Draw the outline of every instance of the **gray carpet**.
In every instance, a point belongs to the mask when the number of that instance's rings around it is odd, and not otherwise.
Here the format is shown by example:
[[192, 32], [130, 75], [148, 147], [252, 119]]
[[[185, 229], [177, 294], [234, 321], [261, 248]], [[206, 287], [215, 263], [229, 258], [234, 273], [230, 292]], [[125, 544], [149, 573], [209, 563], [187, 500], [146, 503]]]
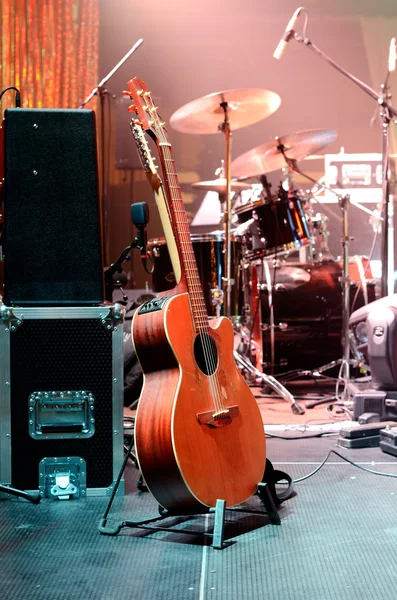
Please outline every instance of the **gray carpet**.
[[[98, 526], [107, 504], [105, 496], [65, 502], [44, 500], [37, 507], [21, 500], [0, 501], [1, 599], [60, 600], [89, 599], [104, 600], [123, 599], [144, 600], [261, 599], [280, 600], [327, 599], [372, 600], [383, 596], [394, 597], [397, 545], [397, 480], [362, 472], [331, 455], [329, 462], [314, 476], [296, 485], [296, 494], [280, 507], [281, 526], [272, 525], [266, 515], [228, 512], [225, 533], [228, 546], [223, 550], [214, 550], [200, 535], [190, 536], [175, 532], [150, 533], [136, 529], [123, 529], [117, 537], [99, 535]], [[331, 448], [356, 461], [376, 470], [397, 474], [397, 460], [377, 449], [345, 450], [337, 448], [334, 439], [284, 441], [273, 439], [268, 441], [268, 455], [277, 468], [287, 471], [296, 479], [314, 470]], [[141, 517], [157, 513], [156, 504], [147, 493], [136, 492], [116, 499], [110, 517], [112, 521]], [[212, 516], [202, 516], [183, 523], [180, 527], [192, 526], [199, 531], [212, 524]], [[263, 510], [257, 497], [250, 502], [251, 509]]]

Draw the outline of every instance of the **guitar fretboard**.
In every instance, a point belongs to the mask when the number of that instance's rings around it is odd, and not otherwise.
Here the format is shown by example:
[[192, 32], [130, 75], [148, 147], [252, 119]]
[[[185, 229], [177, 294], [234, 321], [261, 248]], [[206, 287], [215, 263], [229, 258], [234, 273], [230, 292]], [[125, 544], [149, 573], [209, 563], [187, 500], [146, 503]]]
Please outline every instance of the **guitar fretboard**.
[[200, 333], [208, 331], [208, 317], [195, 257], [190, 235], [190, 230], [183, 201], [180, 187], [170, 144], [166, 143], [160, 143], [159, 148], [165, 179], [164, 183], [169, 193], [170, 210], [174, 227], [174, 232], [177, 244], [180, 249], [181, 265], [186, 277], [186, 282], [191, 303], [193, 317], [196, 331]]

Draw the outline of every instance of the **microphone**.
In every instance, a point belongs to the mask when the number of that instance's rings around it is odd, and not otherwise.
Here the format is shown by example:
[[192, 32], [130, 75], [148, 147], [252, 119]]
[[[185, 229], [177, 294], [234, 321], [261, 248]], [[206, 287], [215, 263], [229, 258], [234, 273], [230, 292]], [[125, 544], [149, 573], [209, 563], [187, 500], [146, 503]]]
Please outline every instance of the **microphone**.
[[288, 24], [286, 28], [283, 36], [280, 40], [274, 52], [273, 57], [278, 60], [281, 58], [286, 48], [287, 44], [292, 38], [294, 34], [294, 28], [302, 10], [305, 8], [300, 6], [294, 13]]
[[390, 73], [395, 71], [396, 65], [396, 38], [392, 37], [390, 44], [389, 52], [388, 65], [388, 72]]
[[137, 246], [140, 250], [140, 254], [143, 265], [146, 269], [146, 260], [148, 256], [146, 248], [147, 248], [147, 235], [146, 226], [149, 221], [149, 209], [148, 205], [144, 202], [139, 202], [131, 205], [131, 218], [133, 223], [137, 229]]

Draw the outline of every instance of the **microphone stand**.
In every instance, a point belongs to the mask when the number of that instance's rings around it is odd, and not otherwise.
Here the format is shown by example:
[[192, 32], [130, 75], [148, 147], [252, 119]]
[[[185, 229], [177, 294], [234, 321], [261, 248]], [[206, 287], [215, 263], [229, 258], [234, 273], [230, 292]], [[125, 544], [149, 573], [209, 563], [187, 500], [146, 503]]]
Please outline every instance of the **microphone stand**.
[[28, 492], [14, 488], [8, 485], [0, 484], [0, 493], [16, 496], [25, 499], [34, 504], [38, 504], [40, 502], [41, 496], [39, 492]]
[[394, 294], [394, 258], [391, 254], [390, 249], [390, 232], [392, 224], [390, 220], [393, 214], [393, 208], [389, 196], [390, 183], [389, 168], [389, 151], [390, 129], [390, 121], [397, 118], [397, 111], [389, 104], [390, 95], [387, 91], [388, 76], [384, 85], [382, 85], [382, 92], [380, 96], [375, 90], [343, 68], [337, 63], [312, 43], [310, 39], [301, 36], [294, 31], [293, 39], [303, 44], [354, 83], [368, 95], [376, 101], [381, 108], [382, 126], [382, 208], [381, 212], [382, 216], [382, 266], [381, 289], [381, 297]]
[[[136, 248], [140, 250], [142, 264], [145, 270], [148, 274], [152, 274], [154, 270], [154, 264], [151, 256], [147, 251], [147, 237], [146, 230], [149, 220], [149, 211], [146, 203], [143, 202], [131, 205], [131, 211], [132, 221], [137, 229], [138, 234], [135, 238], [121, 253], [116, 262], [111, 264], [104, 272], [106, 296], [106, 301], [112, 301], [113, 288], [117, 286], [123, 294], [123, 300], [126, 301], [127, 297], [122, 287], [119, 282], [114, 282], [113, 276], [117, 273], [121, 273], [123, 263], [131, 259], [131, 253], [132, 249]], [[147, 268], [146, 261], [148, 258], [151, 264], [150, 270]], [[133, 206], [135, 209], [133, 212]]]
[[100, 103], [101, 152], [101, 195], [103, 215], [103, 228], [104, 250], [104, 264], [107, 264], [109, 259], [108, 234], [108, 209], [107, 186], [107, 181], [105, 173], [106, 169], [105, 164], [105, 136], [104, 132], [105, 124], [105, 96], [109, 93], [105, 86], [108, 81], [126, 61], [139, 47], [144, 42], [141, 37], [134, 45], [107, 75], [95, 86], [87, 97], [82, 101], [78, 107], [80, 109], [84, 108], [91, 100], [95, 95], [99, 95]]

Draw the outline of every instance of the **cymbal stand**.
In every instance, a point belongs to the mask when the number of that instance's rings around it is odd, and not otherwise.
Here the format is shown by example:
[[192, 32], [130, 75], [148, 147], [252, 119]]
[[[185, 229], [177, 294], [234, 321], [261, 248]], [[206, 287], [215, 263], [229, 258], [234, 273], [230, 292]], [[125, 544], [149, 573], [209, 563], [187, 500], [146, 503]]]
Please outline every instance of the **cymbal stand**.
[[349, 324], [350, 302], [350, 285], [351, 281], [349, 273], [349, 248], [350, 238], [348, 234], [348, 207], [350, 200], [349, 195], [341, 196], [324, 184], [317, 181], [301, 171], [298, 167], [296, 161], [287, 157], [284, 152], [284, 148], [281, 144], [278, 148], [283, 155], [289, 167], [294, 171], [326, 190], [331, 192], [336, 195], [342, 214], [342, 276], [340, 280], [342, 287], [342, 358], [331, 362], [318, 368], [313, 371], [314, 374], [319, 374], [340, 364], [340, 370], [337, 378], [346, 384], [350, 378], [350, 366], [358, 367], [360, 363], [360, 360], [350, 358], [350, 341]]
[[231, 205], [231, 157], [232, 135], [228, 113], [228, 102], [222, 101], [220, 106], [224, 112], [224, 121], [217, 127], [225, 136], [226, 147], [225, 168], [225, 173], [226, 183], [224, 217], [225, 253], [225, 269], [224, 286], [225, 290], [224, 299], [224, 316], [231, 317], [231, 293], [234, 282], [231, 278], [231, 220], [232, 216]]

